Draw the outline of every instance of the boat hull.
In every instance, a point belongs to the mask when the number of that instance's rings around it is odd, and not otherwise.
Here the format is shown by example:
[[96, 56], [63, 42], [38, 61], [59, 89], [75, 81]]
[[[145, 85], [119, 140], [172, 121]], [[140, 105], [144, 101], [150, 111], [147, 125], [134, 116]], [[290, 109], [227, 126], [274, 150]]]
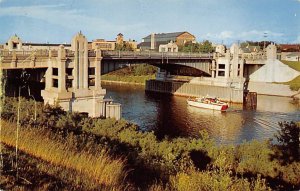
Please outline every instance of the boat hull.
[[226, 104], [209, 104], [195, 101], [191, 100], [187, 100], [188, 105], [195, 107], [203, 108], [208, 109], [222, 111], [226, 111], [228, 109], [228, 105]]

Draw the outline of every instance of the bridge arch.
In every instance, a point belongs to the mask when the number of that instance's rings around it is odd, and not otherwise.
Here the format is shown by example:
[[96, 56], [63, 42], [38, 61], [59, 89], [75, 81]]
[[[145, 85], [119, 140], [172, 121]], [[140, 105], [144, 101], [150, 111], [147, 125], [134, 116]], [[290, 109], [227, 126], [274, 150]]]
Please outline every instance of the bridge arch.
[[152, 65], [165, 70], [175, 75], [180, 75], [178, 74], [193, 76], [211, 76], [211, 61], [206, 60], [208, 61], [202, 62], [204, 61], [192, 62], [173, 62], [175, 61], [167, 62], [163, 62], [160, 60], [148, 60], [138, 61], [130, 60], [132, 61], [112, 60], [102, 60], [101, 65], [101, 74], [106, 74], [129, 66], [133, 64], [147, 64]]

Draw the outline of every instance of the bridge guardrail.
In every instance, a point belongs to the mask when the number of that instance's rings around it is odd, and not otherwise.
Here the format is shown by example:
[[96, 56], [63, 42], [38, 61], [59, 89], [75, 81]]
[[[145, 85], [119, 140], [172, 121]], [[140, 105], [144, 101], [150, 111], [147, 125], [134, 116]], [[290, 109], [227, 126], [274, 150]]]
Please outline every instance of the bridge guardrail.
[[1, 50], [0, 53], [1, 56], [11, 56], [15, 54], [17, 56], [29, 56], [33, 54], [35, 54], [37, 56], [47, 56], [49, 55], [49, 51], [47, 50], [16, 50], [12, 51], [6, 50]]
[[176, 52], [155, 52], [147, 51], [149, 52], [143, 51], [139, 52], [127, 51], [102, 51], [102, 56], [105, 57], [117, 57], [115, 58], [129, 57], [138, 58], [136, 57], [161, 58], [204, 58], [212, 58], [214, 54], [210, 53], [194, 53]]

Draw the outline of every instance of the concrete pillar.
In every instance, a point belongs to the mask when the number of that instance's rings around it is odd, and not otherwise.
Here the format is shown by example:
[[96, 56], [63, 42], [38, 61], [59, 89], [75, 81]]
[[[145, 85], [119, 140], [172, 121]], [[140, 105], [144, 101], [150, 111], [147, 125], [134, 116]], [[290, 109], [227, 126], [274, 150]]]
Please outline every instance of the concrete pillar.
[[230, 53], [227, 49], [227, 51], [225, 55], [225, 61], [226, 59], [225, 64], [225, 78], [229, 78], [230, 77], [230, 73], [231, 67], [230, 62], [231, 58]]
[[77, 64], [78, 64], [79, 71], [78, 72], [79, 74], [78, 79], [79, 89], [82, 89], [83, 87], [83, 80], [84, 64], [84, 53], [83, 46], [81, 42], [79, 42], [79, 49], [77, 50], [79, 54], [79, 60]]
[[49, 90], [53, 87], [52, 80], [52, 67], [53, 69], [52, 64], [51, 58], [49, 58], [48, 62], [47, 66], [48, 64], [48, 67], [45, 73], [45, 90]]
[[73, 85], [74, 89], [87, 89], [88, 87], [88, 43], [86, 37], [80, 32], [72, 39], [72, 43], [71, 48], [74, 52], [75, 56], [74, 57], [74, 64]]
[[75, 46], [74, 55], [74, 62], [73, 75], [72, 73], [73, 77], [73, 85], [72, 83], [73, 89], [77, 89], [79, 88], [78, 79], [79, 63], [79, 59], [78, 44], [76, 41], [74, 44], [72, 42], [72, 49], [74, 45]]
[[12, 55], [11, 67], [13, 68], [17, 67], [17, 57], [16, 52], [17, 51], [13, 50]]
[[101, 61], [102, 59], [101, 50], [99, 49], [96, 50], [95, 66], [95, 90], [100, 90], [101, 88]]
[[66, 91], [66, 53], [63, 45], [60, 45], [58, 51], [58, 82], [58, 90], [59, 92]]
[[230, 77], [238, 77], [238, 73], [239, 57], [239, 46], [237, 44], [233, 44], [230, 49], [230, 51], [233, 56], [232, 60], [231, 61], [232, 71], [230, 73]]
[[36, 52], [32, 52], [30, 58], [30, 67], [34, 68], [35, 67], [36, 55], [35, 56]]
[[216, 61], [214, 60], [212, 60], [212, 78], [215, 78], [216, 76]]
[[244, 56], [243, 54], [240, 64], [240, 66], [239, 73], [240, 71], [239, 75], [240, 73], [239, 77], [242, 78], [244, 77], [243, 72], [244, 74], [244, 67], [245, 59], [244, 61]]
[[151, 42], [151, 46], [150, 49], [153, 50], [155, 49], [155, 34], [153, 33], [151, 33], [151, 40], [150, 38]]
[[269, 60], [273, 60], [277, 59], [277, 49], [275, 45], [274, 44], [270, 44], [266, 49], [267, 49], [266, 51], [267, 55], [267, 59]]
[[88, 42], [86, 39], [83, 44], [84, 45], [83, 52], [83, 57], [84, 55], [83, 60], [83, 87], [84, 89], [88, 89], [88, 84], [89, 80], [88, 71], [89, 66], [88, 61]]

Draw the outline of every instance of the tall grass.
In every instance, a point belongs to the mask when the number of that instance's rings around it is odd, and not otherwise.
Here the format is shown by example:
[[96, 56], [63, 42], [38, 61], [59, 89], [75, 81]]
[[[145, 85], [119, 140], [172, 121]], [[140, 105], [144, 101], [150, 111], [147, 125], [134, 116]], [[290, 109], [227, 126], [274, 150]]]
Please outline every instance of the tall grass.
[[[114, 189], [120, 189], [121, 185], [123, 185], [126, 174], [124, 167], [124, 161], [121, 159], [113, 159], [109, 157], [105, 150], [95, 155], [85, 151], [79, 153], [69, 149], [68, 145], [50, 139], [49, 133], [40, 130], [31, 128], [30, 131], [25, 129], [20, 129], [19, 149], [29, 154], [48, 162], [52, 165], [62, 167], [66, 169], [76, 171], [78, 180], [86, 185], [93, 187], [102, 187]], [[4, 122], [2, 122], [2, 126], [6, 130], [2, 132], [1, 138], [2, 142], [10, 146], [14, 146], [16, 137], [15, 133], [15, 124]]]

